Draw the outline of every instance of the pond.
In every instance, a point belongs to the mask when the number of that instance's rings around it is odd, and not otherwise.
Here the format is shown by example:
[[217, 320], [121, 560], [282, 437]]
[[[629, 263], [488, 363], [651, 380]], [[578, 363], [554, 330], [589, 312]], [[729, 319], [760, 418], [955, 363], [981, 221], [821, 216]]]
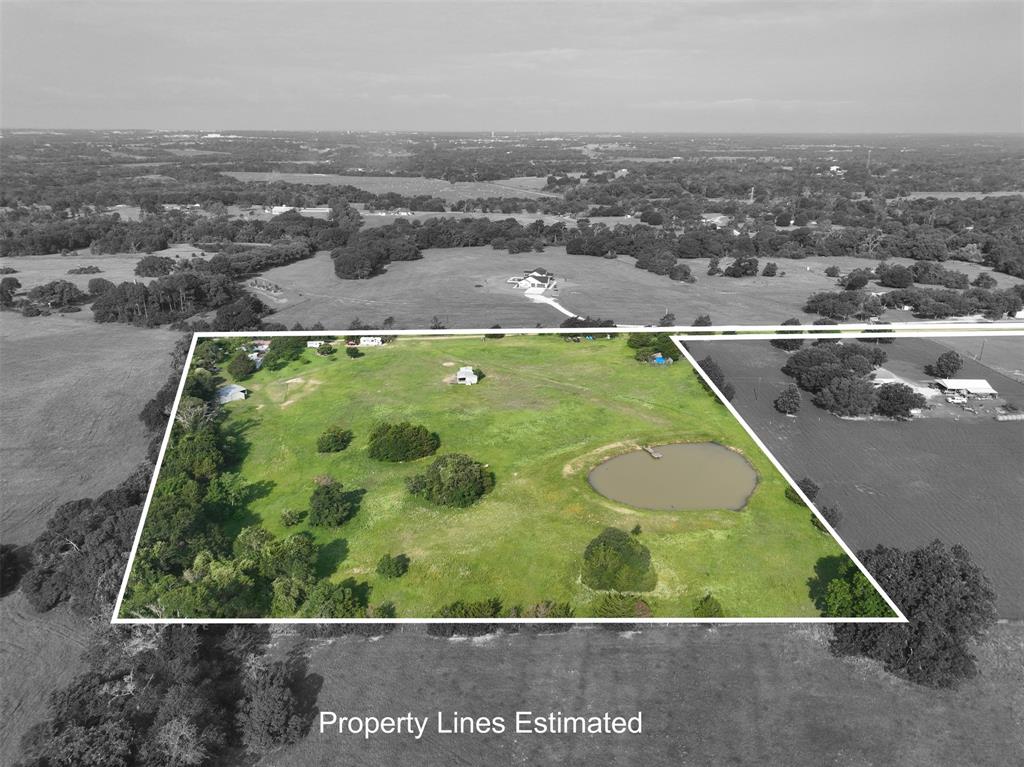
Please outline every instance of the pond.
[[607, 498], [639, 508], [654, 510], [673, 510], [742, 509], [757, 484], [757, 473], [741, 454], [714, 443], [704, 443], [657, 445], [650, 448], [660, 459], [641, 449], [608, 459], [593, 469], [589, 476], [590, 486]]

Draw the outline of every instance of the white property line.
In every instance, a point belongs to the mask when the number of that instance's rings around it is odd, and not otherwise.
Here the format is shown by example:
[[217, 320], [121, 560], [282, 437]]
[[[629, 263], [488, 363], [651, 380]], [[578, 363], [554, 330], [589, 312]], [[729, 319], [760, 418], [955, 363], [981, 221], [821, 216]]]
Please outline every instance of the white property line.
[[893, 618], [875, 617], [840, 618], [821, 617], [619, 618], [405, 618], [379, 619], [353, 618], [120, 618], [119, 614], [167, 448], [174, 421], [198, 340], [202, 338], [345, 337], [372, 335], [403, 336], [477, 336], [500, 333], [504, 335], [567, 335], [623, 333], [624, 329], [613, 327], [540, 329], [532, 328], [440, 329], [436, 330], [294, 331], [207, 331], [194, 333], [172, 408], [111, 620], [111, 624], [195, 624], [454, 623], [570, 623], [574, 624], [607, 623], [633, 624], [716, 623], [907, 623], [905, 616], [828, 523], [732, 405], [722, 395], [681, 343], [685, 340], [768, 340], [772, 338], [835, 338], [839, 336], [860, 336], [892, 338], [926, 338], [955, 336], [968, 329], [970, 336], [1024, 336], [1024, 323], [997, 322], [968, 323], [916, 325], [912, 323], [897, 325], [859, 324], [828, 326], [832, 330], [821, 332], [794, 332], [794, 329], [816, 327], [775, 325], [755, 326], [708, 326], [697, 329], [693, 326], [653, 327], [627, 331], [671, 333], [673, 341], [722, 402], [864, 574], [898, 616]]

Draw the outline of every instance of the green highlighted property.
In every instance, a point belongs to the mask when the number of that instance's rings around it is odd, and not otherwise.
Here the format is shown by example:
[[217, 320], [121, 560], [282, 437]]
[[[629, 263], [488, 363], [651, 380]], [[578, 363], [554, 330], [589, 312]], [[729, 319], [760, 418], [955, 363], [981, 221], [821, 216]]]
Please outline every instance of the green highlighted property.
[[132, 620], [201, 619], [467, 619], [894, 618], [892, 609], [667, 334], [658, 333], [506, 335], [496, 330], [474, 335], [198, 337], [116, 618]]

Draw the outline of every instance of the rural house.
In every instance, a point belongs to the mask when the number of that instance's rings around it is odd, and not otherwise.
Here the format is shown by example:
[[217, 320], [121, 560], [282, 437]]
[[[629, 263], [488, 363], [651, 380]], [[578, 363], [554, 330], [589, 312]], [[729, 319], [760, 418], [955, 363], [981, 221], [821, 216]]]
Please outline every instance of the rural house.
[[270, 344], [270, 340], [260, 339], [254, 339], [251, 343], [253, 350], [257, 352], [264, 353], [269, 349]]
[[554, 287], [556, 283], [554, 274], [542, 268], [538, 268], [531, 271], [527, 272], [521, 277], [512, 276], [506, 281], [517, 288], [524, 289], [532, 289], [537, 288], [543, 290]]
[[248, 389], [236, 384], [230, 384], [218, 388], [216, 394], [216, 399], [219, 404], [224, 404], [228, 402], [239, 400], [243, 400], [247, 397]]
[[456, 384], [472, 385], [478, 383], [478, 376], [472, 367], [464, 366], [457, 371], [456, 378]]
[[320, 340], [314, 340], [312, 341], [306, 341], [306, 348], [318, 349], [327, 342]]

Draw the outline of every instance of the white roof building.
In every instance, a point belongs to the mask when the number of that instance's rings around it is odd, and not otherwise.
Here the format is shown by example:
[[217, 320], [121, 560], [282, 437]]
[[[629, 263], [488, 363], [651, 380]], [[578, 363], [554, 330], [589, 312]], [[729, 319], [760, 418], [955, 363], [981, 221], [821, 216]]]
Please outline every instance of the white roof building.
[[218, 388], [216, 394], [218, 404], [224, 404], [228, 402], [239, 400], [243, 400], [247, 397], [248, 389], [236, 384], [230, 384]]
[[472, 385], [478, 383], [478, 377], [473, 368], [468, 366], [464, 366], [457, 371], [456, 378], [456, 384]]
[[975, 396], [985, 396], [989, 397], [997, 395], [997, 391], [984, 379], [936, 379], [936, 382], [941, 389], [948, 391], [958, 392]]
[[361, 336], [359, 339], [359, 346], [379, 346], [383, 345], [383, 339], [378, 336]]

